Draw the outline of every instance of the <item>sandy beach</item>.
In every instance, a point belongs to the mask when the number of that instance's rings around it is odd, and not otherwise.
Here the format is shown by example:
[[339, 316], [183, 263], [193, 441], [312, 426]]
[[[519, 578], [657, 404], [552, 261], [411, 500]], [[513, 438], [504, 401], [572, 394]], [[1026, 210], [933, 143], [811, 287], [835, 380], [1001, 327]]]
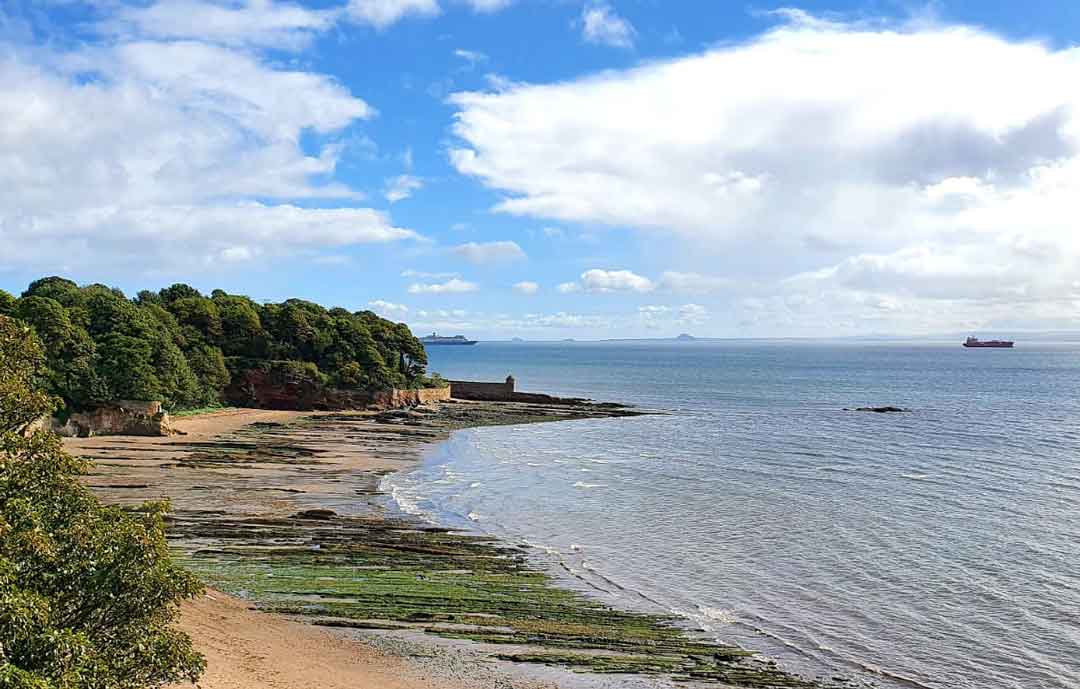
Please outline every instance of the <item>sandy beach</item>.
[[[370, 644], [330, 629], [301, 622], [284, 615], [258, 610], [249, 602], [210, 588], [204, 596], [183, 606], [180, 627], [192, 636], [199, 651], [207, 657], [207, 671], [197, 686], [207, 689], [253, 689], [260, 686], [281, 689], [400, 689], [476, 689], [480, 687], [516, 687], [522, 689], [555, 689], [556, 685], [544, 680], [531, 681], [518, 673], [512, 678], [475, 663], [465, 667], [423, 662], [380, 650]], [[286, 471], [267, 471], [267, 467], [212, 471], [220, 481], [214, 489], [195, 484], [210, 483], [177, 474], [175, 468], [198, 447], [255, 425], [285, 424], [330, 413], [234, 409], [173, 420], [179, 435], [157, 438], [107, 436], [64, 439], [67, 450], [95, 461], [95, 470], [87, 482], [109, 502], [129, 503], [166, 497], [179, 509], [228, 504], [231, 510], [262, 516], [289, 514], [297, 509], [297, 496], [304, 496], [304, 505], [334, 492], [324, 480], [305, 480]], [[321, 444], [336, 446], [327, 473], [344, 472], [367, 479], [402, 467], [404, 461], [415, 461], [417, 444], [395, 450], [350, 448], [336, 437]], [[277, 485], [289, 485], [281, 499]], [[359, 419], [372, 418], [373, 414], [354, 414]], [[250, 485], [251, 478], [265, 485]], [[421, 434], [419, 443], [430, 440]]]
[[688, 637], [666, 618], [613, 610], [559, 586], [533, 566], [524, 550], [474, 535], [458, 533], [399, 514], [379, 488], [383, 476], [418, 463], [426, 449], [458, 428], [622, 416], [636, 413], [616, 406], [451, 402], [406, 411], [333, 413], [232, 410], [175, 420], [180, 434], [168, 438], [104, 437], [65, 440], [68, 450], [95, 461], [87, 482], [107, 503], [131, 505], [166, 497], [172, 504], [168, 527], [173, 553], [211, 586], [204, 597], [184, 605], [181, 624], [207, 658], [207, 672], [198, 685], [207, 689], [322, 687], [450, 689], [594, 689], [696, 685], [785, 686], [807, 686], [738, 649]]

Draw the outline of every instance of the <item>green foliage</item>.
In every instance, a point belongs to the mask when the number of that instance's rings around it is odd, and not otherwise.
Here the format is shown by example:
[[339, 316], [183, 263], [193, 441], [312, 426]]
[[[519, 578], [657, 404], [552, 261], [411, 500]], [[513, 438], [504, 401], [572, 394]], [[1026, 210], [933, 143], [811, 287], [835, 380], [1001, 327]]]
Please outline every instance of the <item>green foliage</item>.
[[51, 410], [54, 402], [34, 385], [44, 379], [45, 351], [28, 326], [0, 315], [0, 687], [44, 689], [138, 689], [199, 678], [204, 660], [193, 650], [190, 639], [172, 627], [180, 600], [197, 594], [201, 587], [195, 578], [171, 562], [163, 528], [164, 504], [146, 505], [136, 512], [101, 505], [78, 478], [89, 466], [64, 452], [57, 437], [41, 431], [25, 438], [20, 432], [30, 421]]
[[198, 406], [210, 406], [221, 403], [223, 390], [230, 380], [230, 375], [225, 365], [225, 361], [220, 349], [206, 345], [198, 345], [188, 352], [188, 359], [198, 382], [197, 396], [194, 401]]
[[[0, 316], [0, 434], [16, 433], [26, 428], [30, 423], [53, 410], [55, 402], [39, 389], [45, 360], [42, 346], [29, 327], [5, 316]], [[4, 527], [0, 523], [0, 535]]]
[[10, 294], [3, 290], [0, 290], [0, 315], [12, 315], [14, 312], [17, 305], [17, 300]]
[[[118, 399], [158, 399], [171, 410], [224, 404], [231, 378], [226, 359], [256, 364], [260, 362], [298, 362], [305, 365], [295, 370], [306, 380], [342, 387], [373, 390], [427, 386], [425, 349], [404, 324], [394, 324], [368, 311], [353, 313], [341, 308], [330, 309], [296, 298], [277, 304], [260, 305], [248, 298], [215, 290], [209, 298], [188, 285], [176, 284], [157, 292], [141, 291], [133, 301], [118, 290], [99, 284], [82, 287], [62, 277], [48, 277], [33, 282], [18, 300], [0, 291], [0, 314], [9, 313], [32, 327], [43, 344], [48, 366], [43, 381], [48, 392], [63, 399], [70, 410], [79, 409]], [[232, 375], [244, 372], [232, 362]]]

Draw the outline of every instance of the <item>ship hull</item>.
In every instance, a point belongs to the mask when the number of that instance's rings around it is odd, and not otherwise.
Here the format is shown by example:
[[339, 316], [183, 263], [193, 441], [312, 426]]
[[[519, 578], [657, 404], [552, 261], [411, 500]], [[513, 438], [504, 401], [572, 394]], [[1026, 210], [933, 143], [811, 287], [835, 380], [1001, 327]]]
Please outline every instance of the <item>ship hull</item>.
[[470, 341], [448, 342], [426, 342], [422, 341], [422, 343], [425, 347], [430, 346], [467, 346], [476, 345], [478, 341]]
[[1014, 343], [1010, 342], [996, 343], [963, 343], [963, 346], [967, 348], [1014, 348]]

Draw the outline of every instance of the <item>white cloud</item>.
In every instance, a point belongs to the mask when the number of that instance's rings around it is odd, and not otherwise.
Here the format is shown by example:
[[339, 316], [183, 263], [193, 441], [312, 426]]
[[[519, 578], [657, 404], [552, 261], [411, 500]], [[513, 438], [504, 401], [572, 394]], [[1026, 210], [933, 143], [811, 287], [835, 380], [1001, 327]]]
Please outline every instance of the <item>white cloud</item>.
[[708, 309], [701, 305], [692, 303], [683, 305], [678, 309], [678, 319], [680, 323], [691, 325], [700, 325], [706, 323], [708, 316]]
[[543, 233], [547, 237], [553, 239], [561, 239], [565, 237], [565, 232], [561, 227], [548, 226], [541, 229]]
[[453, 272], [430, 272], [418, 271], [409, 269], [402, 272], [400, 276], [407, 278], [411, 278], [437, 280], [445, 280], [445, 279], [461, 277], [459, 273]]
[[579, 283], [575, 282], [565, 282], [559, 284], [557, 287], [557, 291], [563, 294], [575, 293], [581, 291], [581, 287]]
[[513, 4], [514, 0], [464, 0], [474, 11], [484, 13], [495, 12], [506, 8]]
[[411, 294], [458, 294], [478, 291], [479, 287], [477, 284], [456, 278], [454, 278], [442, 283], [415, 283], [409, 286], [408, 291]]
[[624, 48], [628, 48], [633, 46], [636, 31], [630, 22], [618, 15], [611, 5], [606, 2], [590, 2], [585, 5], [581, 16], [582, 36], [585, 41], [592, 43]]
[[643, 293], [652, 291], [657, 287], [651, 280], [627, 270], [612, 270], [592, 269], [584, 272], [581, 276], [581, 285], [584, 290], [590, 292], [608, 293], [613, 292], [630, 292]]
[[[1080, 50], [1010, 40], [967, 27], [924, 25], [886, 29], [882, 23], [853, 25], [788, 16], [797, 20], [743, 43], [712, 48], [705, 53], [550, 85], [516, 85], [502, 92], [455, 94], [457, 147], [451, 153], [455, 168], [505, 195], [496, 211], [552, 221], [603, 225], [671, 236], [699, 262], [712, 255], [737, 268], [729, 289], [759, 289], [764, 300], [776, 291], [844, 289], [842, 310], [879, 317], [882, 297], [930, 322], [949, 323], [958, 298], [974, 301], [970, 312], [1023, 315], [1036, 303], [1060, 317], [1077, 312], [1068, 300], [1080, 260], [1080, 235], [1074, 228], [1080, 213], [1080, 91], [1060, 87], [1080, 80]], [[723, 280], [701, 280], [674, 272], [657, 280], [658, 289], [690, 293], [723, 293], [729, 288]], [[801, 278], [775, 287], [792, 274]]]
[[118, 35], [160, 39], [196, 39], [229, 45], [251, 45], [295, 49], [303, 47], [317, 34], [329, 30], [338, 18], [338, 12], [312, 10], [298, 5], [266, 0], [232, 0], [224, 2], [210, 2], [206, 0], [159, 0], [151, 5], [134, 7], [122, 7], [109, 19], [100, 25], [101, 30]]
[[688, 294], [711, 294], [731, 290], [735, 285], [733, 281], [727, 278], [703, 275], [698, 273], [667, 271], [662, 274], [659, 284], [661, 289], [674, 292]]
[[384, 189], [384, 197], [391, 203], [395, 203], [407, 199], [417, 190], [423, 188], [424, 184], [422, 179], [413, 175], [403, 174], [387, 180]]
[[488, 56], [482, 52], [478, 51], [463, 49], [455, 49], [454, 55], [468, 64], [470, 67], [488, 60]]
[[514, 291], [520, 294], [527, 295], [534, 295], [539, 291], [540, 287], [538, 283], [530, 281], [523, 281], [516, 283], [513, 287]]
[[456, 246], [451, 249], [452, 253], [474, 264], [481, 265], [511, 261], [526, 258], [526, 254], [516, 242], [510, 241], [496, 241], [483, 243], [471, 242]]
[[380, 30], [385, 28], [408, 16], [433, 17], [442, 12], [437, 0], [350, 0], [347, 9], [349, 16], [355, 21], [369, 24]]
[[383, 316], [393, 318], [403, 318], [409, 313], [409, 308], [405, 305], [382, 300], [373, 300], [368, 302], [368, 306], [377, 313]]
[[[53, 265], [58, 241], [71, 250], [70, 263], [93, 267], [122, 266], [141, 272], [245, 258], [272, 256], [303, 246], [315, 248], [416, 238], [415, 232], [395, 226], [385, 213], [353, 206], [363, 195], [332, 179], [343, 146], [335, 138], [351, 125], [375, 115], [371, 107], [330, 78], [316, 73], [273, 68], [252, 53], [190, 41], [166, 42], [136, 41], [57, 52], [42, 47], [28, 54], [12, 46], [0, 57], [0, 90], [21, 95], [0, 101], [0, 243], [5, 247], [0, 264]], [[306, 154], [299, 144], [304, 132], [317, 132], [327, 142], [316, 155]], [[321, 198], [321, 205], [348, 204], [342, 207], [310, 208], [295, 201]]]

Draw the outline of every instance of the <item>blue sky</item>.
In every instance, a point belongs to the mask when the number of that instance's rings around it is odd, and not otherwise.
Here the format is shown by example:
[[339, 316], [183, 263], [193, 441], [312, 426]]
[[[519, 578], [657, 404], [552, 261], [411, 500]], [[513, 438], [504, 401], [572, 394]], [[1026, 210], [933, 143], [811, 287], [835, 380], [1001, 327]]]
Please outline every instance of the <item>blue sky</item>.
[[641, 0], [147, 0], [4, 0], [0, 5], [0, 173], [0, 287], [18, 294], [31, 279], [50, 273], [135, 291], [181, 282], [274, 300], [296, 296], [353, 309], [372, 308], [424, 332], [529, 338], [696, 335], [797, 336], [1073, 328], [1080, 313], [1080, 188], [1079, 5], [1066, 2], [823, 2], [780, 4]]

